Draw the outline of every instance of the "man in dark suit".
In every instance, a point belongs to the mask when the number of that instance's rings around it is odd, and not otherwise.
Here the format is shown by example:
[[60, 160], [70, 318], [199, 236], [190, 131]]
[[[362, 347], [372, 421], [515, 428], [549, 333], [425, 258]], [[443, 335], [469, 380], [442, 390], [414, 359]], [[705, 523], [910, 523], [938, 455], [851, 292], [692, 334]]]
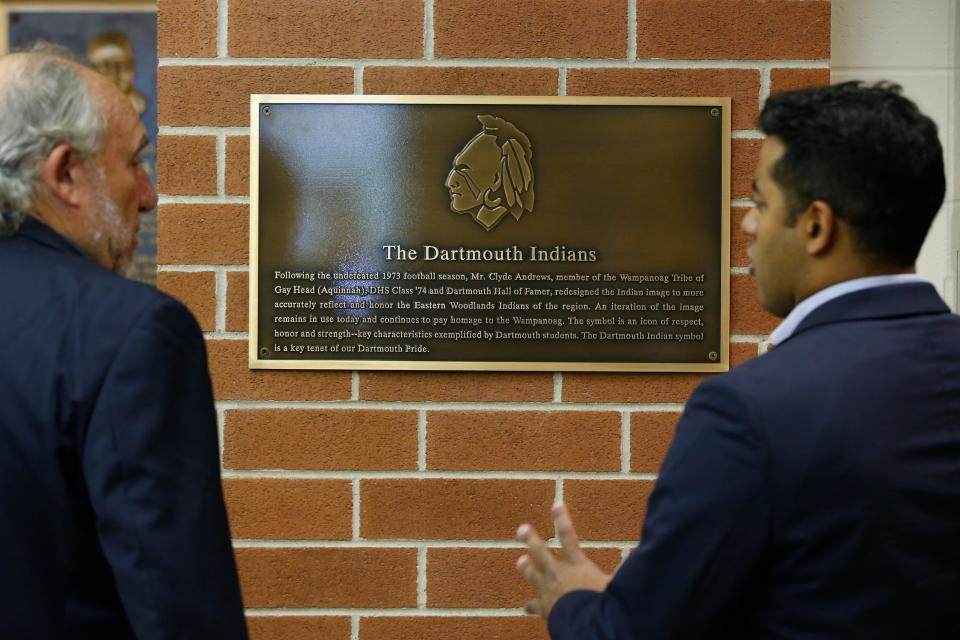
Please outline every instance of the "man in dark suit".
[[944, 167], [935, 125], [893, 86], [850, 83], [780, 94], [767, 100], [759, 125], [766, 135], [755, 176], [753, 206], [743, 223], [761, 304], [784, 320], [771, 337], [774, 350], [700, 386], [689, 399], [652, 495], [639, 546], [610, 578], [584, 556], [565, 506], [553, 507], [563, 557], [555, 561], [530, 525], [522, 525], [517, 535], [529, 548], [517, 565], [540, 593], [526, 608], [545, 617], [554, 640], [628, 639], [819, 638], [909, 639], [960, 638], [960, 324], [931, 286], [913, 275], [915, 259], [944, 195]]
[[157, 197], [138, 157], [148, 139], [128, 98], [102, 78], [48, 51], [0, 57], [0, 344], [4, 345], [0, 366], [0, 637], [14, 639], [235, 639], [248, 637], [220, 484], [216, 421], [203, 339], [195, 320], [181, 304], [153, 289], [117, 276], [131, 262], [139, 212], [154, 209]]

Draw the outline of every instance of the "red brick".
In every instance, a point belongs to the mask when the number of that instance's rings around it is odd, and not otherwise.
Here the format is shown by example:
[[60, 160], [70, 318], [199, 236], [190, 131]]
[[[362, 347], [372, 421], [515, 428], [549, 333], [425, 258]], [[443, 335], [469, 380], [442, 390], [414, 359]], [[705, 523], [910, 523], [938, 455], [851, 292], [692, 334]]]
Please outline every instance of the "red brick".
[[249, 144], [250, 136], [227, 136], [226, 141], [225, 189], [226, 195], [243, 196], [249, 196], [249, 171], [250, 167]]
[[299, 0], [272, 0], [268, 2], [231, 2], [229, 13], [229, 55], [237, 57], [352, 58], [421, 58], [423, 53], [423, 0]]
[[732, 344], [730, 368], [734, 368], [758, 356], [760, 343], [758, 342], [750, 342], [748, 343], [736, 343]]
[[173, 136], [166, 135], [158, 137], [157, 165], [158, 185], [159, 192], [168, 195], [217, 195], [217, 185], [216, 139], [212, 136]]
[[683, 403], [690, 394], [707, 376], [703, 374], [685, 373], [564, 373], [563, 384], [563, 402], [588, 402], [675, 403]]
[[326, 640], [350, 640], [351, 634], [351, 618], [339, 616], [248, 616], [247, 621], [250, 640], [315, 640], [319, 638]]
[[553, 0], [546, 2], [539, 0], [435, 0], [434, 23], [436, 56], [446, 58], [625, 58], [627, 35], [627, 4], [621, 0]]
[[753, 129], [758, 114], [760, 75], [758, 70], [748, 69], [649, 69], [596, 68], [592, 69], [569, 69], [567, 77], [567, 95], [618, 96], [721, 97], [732, 97], [731, 123], [733, 129]]
[[248, 325], [249, 295], [248, 289], [249, 277], [248, 272], [227, 272], [226, 310], [225, 329], [230, 332], [248, 332]]
[[780, 320], [762, 308], [757, 295], [755, 280], [750, 276], [732, 276], [731, 281], [731, 333], [753, 335], [770, 333], [779, 324]]
[[217, 53], [217, 0], [157, 0], [157, 47], [159, 57], [215, 57]]
[[546, 624], [539, 617], [519, 615], [515, 617], [418, 617], [371, 617], [361, 618], [359, 640], [409, 640], [416, 638], [435, 640], [549, 640]]
[[543, 68], [447, 67], [369, 67], [364, 70], [363, 82], [365, 94], [430, 95], [556, 95], [558, 88], [558, 70]]
[[771, 94], [813, 86], [826, 85], [830, 84], [830, 68], [778, 68], [771, 71], [771, 85], [770, 90]]
[[220, 204], [214, 205], [169, 204], [160, 206], [158, 213], [158, 264], [196, 264], [211, 265], [246, 264], [248, 259], [249, 211], [247, 205], [234, 205]]
[[249, 608], [341, 608], [358, 607], [369, 608], [412, 607], [416, 605], [416, 580], [417, 562], [415, 549], [342, 548], [338, 549], [294, 548], [239, 548], [236, 552], [244, 603]]
[[418, 480], [378, 480], [361, 480], [361, 536], [367, 539], [462, 539], [513, 540], [518, 526], [525, 521], [545, 529], [549, 508], [555, 496], [555, 483], [551, 481], [517, 480], [456, 480], [440, 479]]
[[224, 431], [224, 468], [236, 469], [356, 470], [415, 470], [417, 465], [417, 413], [412, 411], [366, 410], [345, 410], [230, 410], [226, 412]]
[[[520, 575], [515, 566], [516, 560], [524, 553], [523, 549], [442, 548], [429, 550], [427, 557], [427, 606], [431, 608], [517, 608], [536, 595], [534, 588]], [[621, 563], [620, 549], [586, 549], [587, 555], [605, 571], [611, 572]], [[554, 534], [552, 530], [539, 532], [546, 537]]]
[[550, 402], [553, 397], [553, 374], [534, 372], [418, 372], [362, 371], [360, 375], [359, 399], [367, 401], [387, 401], [480, 402]]
[[350, 539], [352, 535], [352, 489], [350, 480], [326, 480], [229, 478], [224, 480], [224, 491], [230, 519], [232, 537], [241, 539], [299, 540]]
[[737, 59], [754, 60], [777, 59], [828, 59], [830, 55], [830, 0], [769, 1], [765, 0], [683, 0], [638, 0], [637, 5], [637, 58], [696, 59]]
[[208, 332], [215, 330], [216, 301], [215, 276], [214, 272], [159, 272], [157, 276], [157, 287], [163, 291], [183, 302], [195, 316], [202, 330]]
[[[563, 401], [581, 403], [607, 402], [615, 403], [683, 403], [694, 389], [706, 378], [707, 374], [675, 373], [565, 373], [563, 379]], [[730, 362], [733, 367], [756, 355], [756, 344], [734, 343], [730, 345]]]
[[731, 207], [731, 221], [730, 264], [733, 267], [746, 267], [750, 265], [750, 260], [747, 254], [747, 250], [751, 243], [751, 237], [741, 230], [741, 226], [743, 219], [748, 212], [750, 208], [742, 207]]
[[159, 68], [158, 78], [159, 124], [169, 126], [250, 126], [250, 94], [319, 93], [338, 94], [353, 93], [353, 69], [346, 67], [300, 66], [296, 67], [268, 66], [187, 66], [177, 67], [165, 66]]
[[653, 481], [635, 480], [569, 480], [564, 482], [564, 500], [568, 504], [574, 524], [581, 540], [638, 540], [649, 497], [654, 485]]
[[216, 400], [272, 400], [276, 401], [303, 400], [321, 401], [330, 400], [346, 400], [351, 397], [352, 381], [350, 372], [344, 371], [255, 370], [248, 369], [247, 340], [211, 340], [207, 344]]
[[673, 438], [677, 422], [681, 414], [677, 412], [636, 412], [631, 415], [631, 461], [630, 470], [636, 472], [657, 472]]
[[620, 467], [620, 414], [613, 412], [536, 412], [443, 411], [427, 413], [427, 468], [441, 470], [489, 471], [500, 470], [564, 471], [617, 471]]
[[755, 171], [759, 158], [760, 147], [762, 146], [762, 140], [756, 139], [732, 139], [731, 144], [731, 198], [752, 198], [752, 186]]

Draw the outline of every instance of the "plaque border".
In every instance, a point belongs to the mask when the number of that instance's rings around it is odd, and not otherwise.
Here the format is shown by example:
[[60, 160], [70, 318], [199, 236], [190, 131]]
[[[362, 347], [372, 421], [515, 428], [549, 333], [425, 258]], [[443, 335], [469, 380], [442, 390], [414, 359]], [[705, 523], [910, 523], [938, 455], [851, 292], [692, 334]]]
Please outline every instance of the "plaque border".
[[[631, 97], [555, 96], [494, 96], [303, 94], [250, 94], [249, 197], [248, 364], [251, 370], [327, 370], [492, 371], [613, 372], [724, 372], [729, 370], [730, 330], [730, 199], [731, 97]], [[721, 269], [720, 356], [716, 363], [631, 363], [627, 362], [459, 361], [339, 360], [286, 360], [260, 359], [257, 350], [258, 328], [259, 216], [259, 112], [262, 103], [283, 104], [476, 104], [617, 106], [716, 106], [722, 109]]]

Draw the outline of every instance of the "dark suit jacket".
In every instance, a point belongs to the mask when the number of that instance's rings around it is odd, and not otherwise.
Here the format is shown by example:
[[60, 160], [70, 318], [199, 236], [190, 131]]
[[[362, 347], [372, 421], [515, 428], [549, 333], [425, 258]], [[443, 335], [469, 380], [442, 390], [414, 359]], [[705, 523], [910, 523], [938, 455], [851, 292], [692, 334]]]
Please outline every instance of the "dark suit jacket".
[[749, 638], [766, 639], [847, 638], [907, 640], [960, 638], [960, 318], [951, 314], [929, 284], [901, 284], [846, 294], [813, 311], [790, 337], [767, 354], [702, 384], [689, 400], [652, 495], [639, 547], [630, 555], [603, 594], [578, 590], [561, 598], [548, 619], [555, 640], [630, 639], [652, 640]]
[[70, 242], [32, 219], [16, 235], [0, 239], [0, 583], [0, 637], [14, 639], [246, 639], [241, 600], [221, 490], [216, 421], [202, 335], [193, 317], [181, 304], [147, 286], [120, 278], [83, 256]]

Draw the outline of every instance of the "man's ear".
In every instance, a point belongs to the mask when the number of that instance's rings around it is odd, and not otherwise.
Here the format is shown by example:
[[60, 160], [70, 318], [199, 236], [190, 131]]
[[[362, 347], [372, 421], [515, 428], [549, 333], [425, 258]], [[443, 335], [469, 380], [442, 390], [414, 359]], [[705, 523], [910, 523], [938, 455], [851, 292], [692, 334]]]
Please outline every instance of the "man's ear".
[[836, 235], [838, 231], [836, 214], [830, 204], [822, 200], [814, 200], [800, 216], [797, 223], [798, 229], [803, 236], [807, 253], [812, 256], [819, 256], [829, 249], [836, 240]]
[[47, 196], [52, 199], [72, 207], [80, 206], [81, 201], [80, 191], [85, 187], [87, 179], [85, 168], [77, 150], [65, 143], [60, 143], [41, 161], [39, 169], [39, 179]]

